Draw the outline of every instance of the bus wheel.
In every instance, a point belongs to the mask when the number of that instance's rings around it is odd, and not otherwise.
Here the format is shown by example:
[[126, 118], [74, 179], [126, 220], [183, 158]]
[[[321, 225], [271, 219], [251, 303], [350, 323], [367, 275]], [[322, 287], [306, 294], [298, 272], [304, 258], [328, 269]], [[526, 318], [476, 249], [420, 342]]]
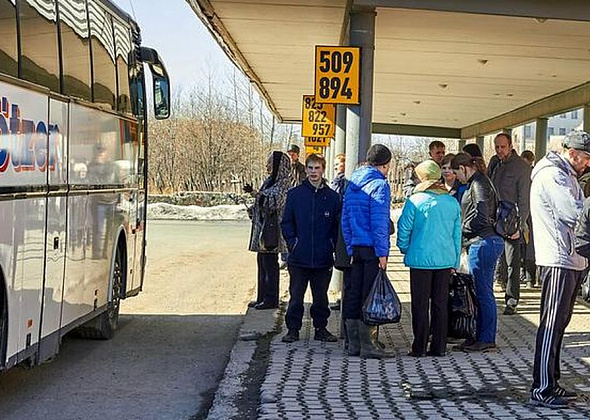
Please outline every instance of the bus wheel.
[[107, 305], [107, 309], [97, 317], [78, 328], [78, 334], [84, 338], [99, 339], [111, 339], [117, 329], [122, 290], [124, 282], [123, 264], [121, 248], [119, 247], [117, 250], [111, 275], [112, 281], [111, 297]]

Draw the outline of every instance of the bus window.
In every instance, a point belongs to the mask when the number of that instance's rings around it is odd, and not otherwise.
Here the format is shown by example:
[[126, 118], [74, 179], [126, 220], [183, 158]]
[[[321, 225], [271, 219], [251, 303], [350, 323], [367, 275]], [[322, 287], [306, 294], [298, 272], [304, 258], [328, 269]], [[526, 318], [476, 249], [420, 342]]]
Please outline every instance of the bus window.
[[99, 4], [96, 0], [89, 0], [90, 29], [92, 40], [92, 48], [93, 82], [94, 102], [108, 105], [115, 110], [116, 81], [114, 39], [112, 18]]
[[90, 55], [86, 0], [59, 0], [60, 27], [61, 35], [61, 54], [63, 66], [63, 93], [87, 100], [91, 100], [90, 66]]
[[16, 17], [16, 9], [13, 1], [9, 0], [0, 0], [0, 72], [6, 74], [17, 77], [18, 75], [18, 59], [17, 40]]
[[132, 112], [129, 78], [129, 57], [132, 50], [131, 40], [129, 28], [119, 21], [114, 18], [114, 32], [116, 56], [116, 61], [118, 81], [117, 82], [118, 88], [117, 109], [122, 112], [128, 113]]
[[19, 0], [19, 9], [21, 53], [20, 59], [21, 67], [20, 78], [45, 86], [54, 91], [59, 92], [60, 83], [59, 76], [58, 50], [55, 0]]

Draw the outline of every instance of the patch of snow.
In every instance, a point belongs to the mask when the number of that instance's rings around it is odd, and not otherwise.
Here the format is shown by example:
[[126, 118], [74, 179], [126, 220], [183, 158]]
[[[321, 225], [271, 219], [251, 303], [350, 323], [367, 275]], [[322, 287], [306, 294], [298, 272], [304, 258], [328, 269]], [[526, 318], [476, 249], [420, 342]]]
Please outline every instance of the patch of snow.
[[148, 219], [157, 220], [191, 220], [208, 221], [241, 220], [249, 220], [246, 210], [245, 205], [221, 205], [210, 207], [204, 207], [192, 205], [190, 206], [183, 206], [164, 203], [156, 203], [152, 204], [148, 204], [147, 213]]

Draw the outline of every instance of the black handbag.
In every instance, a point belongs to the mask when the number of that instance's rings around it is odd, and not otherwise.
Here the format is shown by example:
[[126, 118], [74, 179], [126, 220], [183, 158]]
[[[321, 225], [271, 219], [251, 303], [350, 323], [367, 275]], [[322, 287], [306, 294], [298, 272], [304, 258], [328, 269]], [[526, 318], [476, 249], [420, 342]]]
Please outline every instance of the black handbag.
[[362, 312], [363, 322], [368, 325], [377, 326], [392, 323], [396, 323], [400, 321], [402, 309], [401, 302], [386, 274], [385, 270], [379, 269], [377, 276], [363, 305]]
[[262, 218], [262, 224], [260, 236], [260, 245], [263, 251], [275, 251], [279, 246], [281, 232], [280, 231], [278, 216], [277, 212], [274, 211]]
[[451, 278], [449, 286], [449, 298], [448, 337], [464, 339], [475, 338], [476, 334], [477, 314], [477, 299], [476, 297], [473, 276], [469, 274], [459, 273], [455, 273]]

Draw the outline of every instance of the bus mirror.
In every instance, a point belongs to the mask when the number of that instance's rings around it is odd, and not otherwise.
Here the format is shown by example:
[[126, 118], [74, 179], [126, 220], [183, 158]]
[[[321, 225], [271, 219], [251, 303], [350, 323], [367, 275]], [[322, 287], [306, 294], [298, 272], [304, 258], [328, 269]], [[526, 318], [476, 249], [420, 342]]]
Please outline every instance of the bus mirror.
[[154, 104], [155, 119], [167, 119], [170, 115], [170, 85], [168, 75], [164, 65], [157, 52], [153, 49], [145, 47], [141, 47], [140, 54], [141, 60], [149, 65], [152, 74], [153, 82]]
[[154, 101], [154, 110], [156, 119], [167, 119], [170, 115], [170, 97], [169, 80], [164, 77], [154, 75], [153, 83]]

